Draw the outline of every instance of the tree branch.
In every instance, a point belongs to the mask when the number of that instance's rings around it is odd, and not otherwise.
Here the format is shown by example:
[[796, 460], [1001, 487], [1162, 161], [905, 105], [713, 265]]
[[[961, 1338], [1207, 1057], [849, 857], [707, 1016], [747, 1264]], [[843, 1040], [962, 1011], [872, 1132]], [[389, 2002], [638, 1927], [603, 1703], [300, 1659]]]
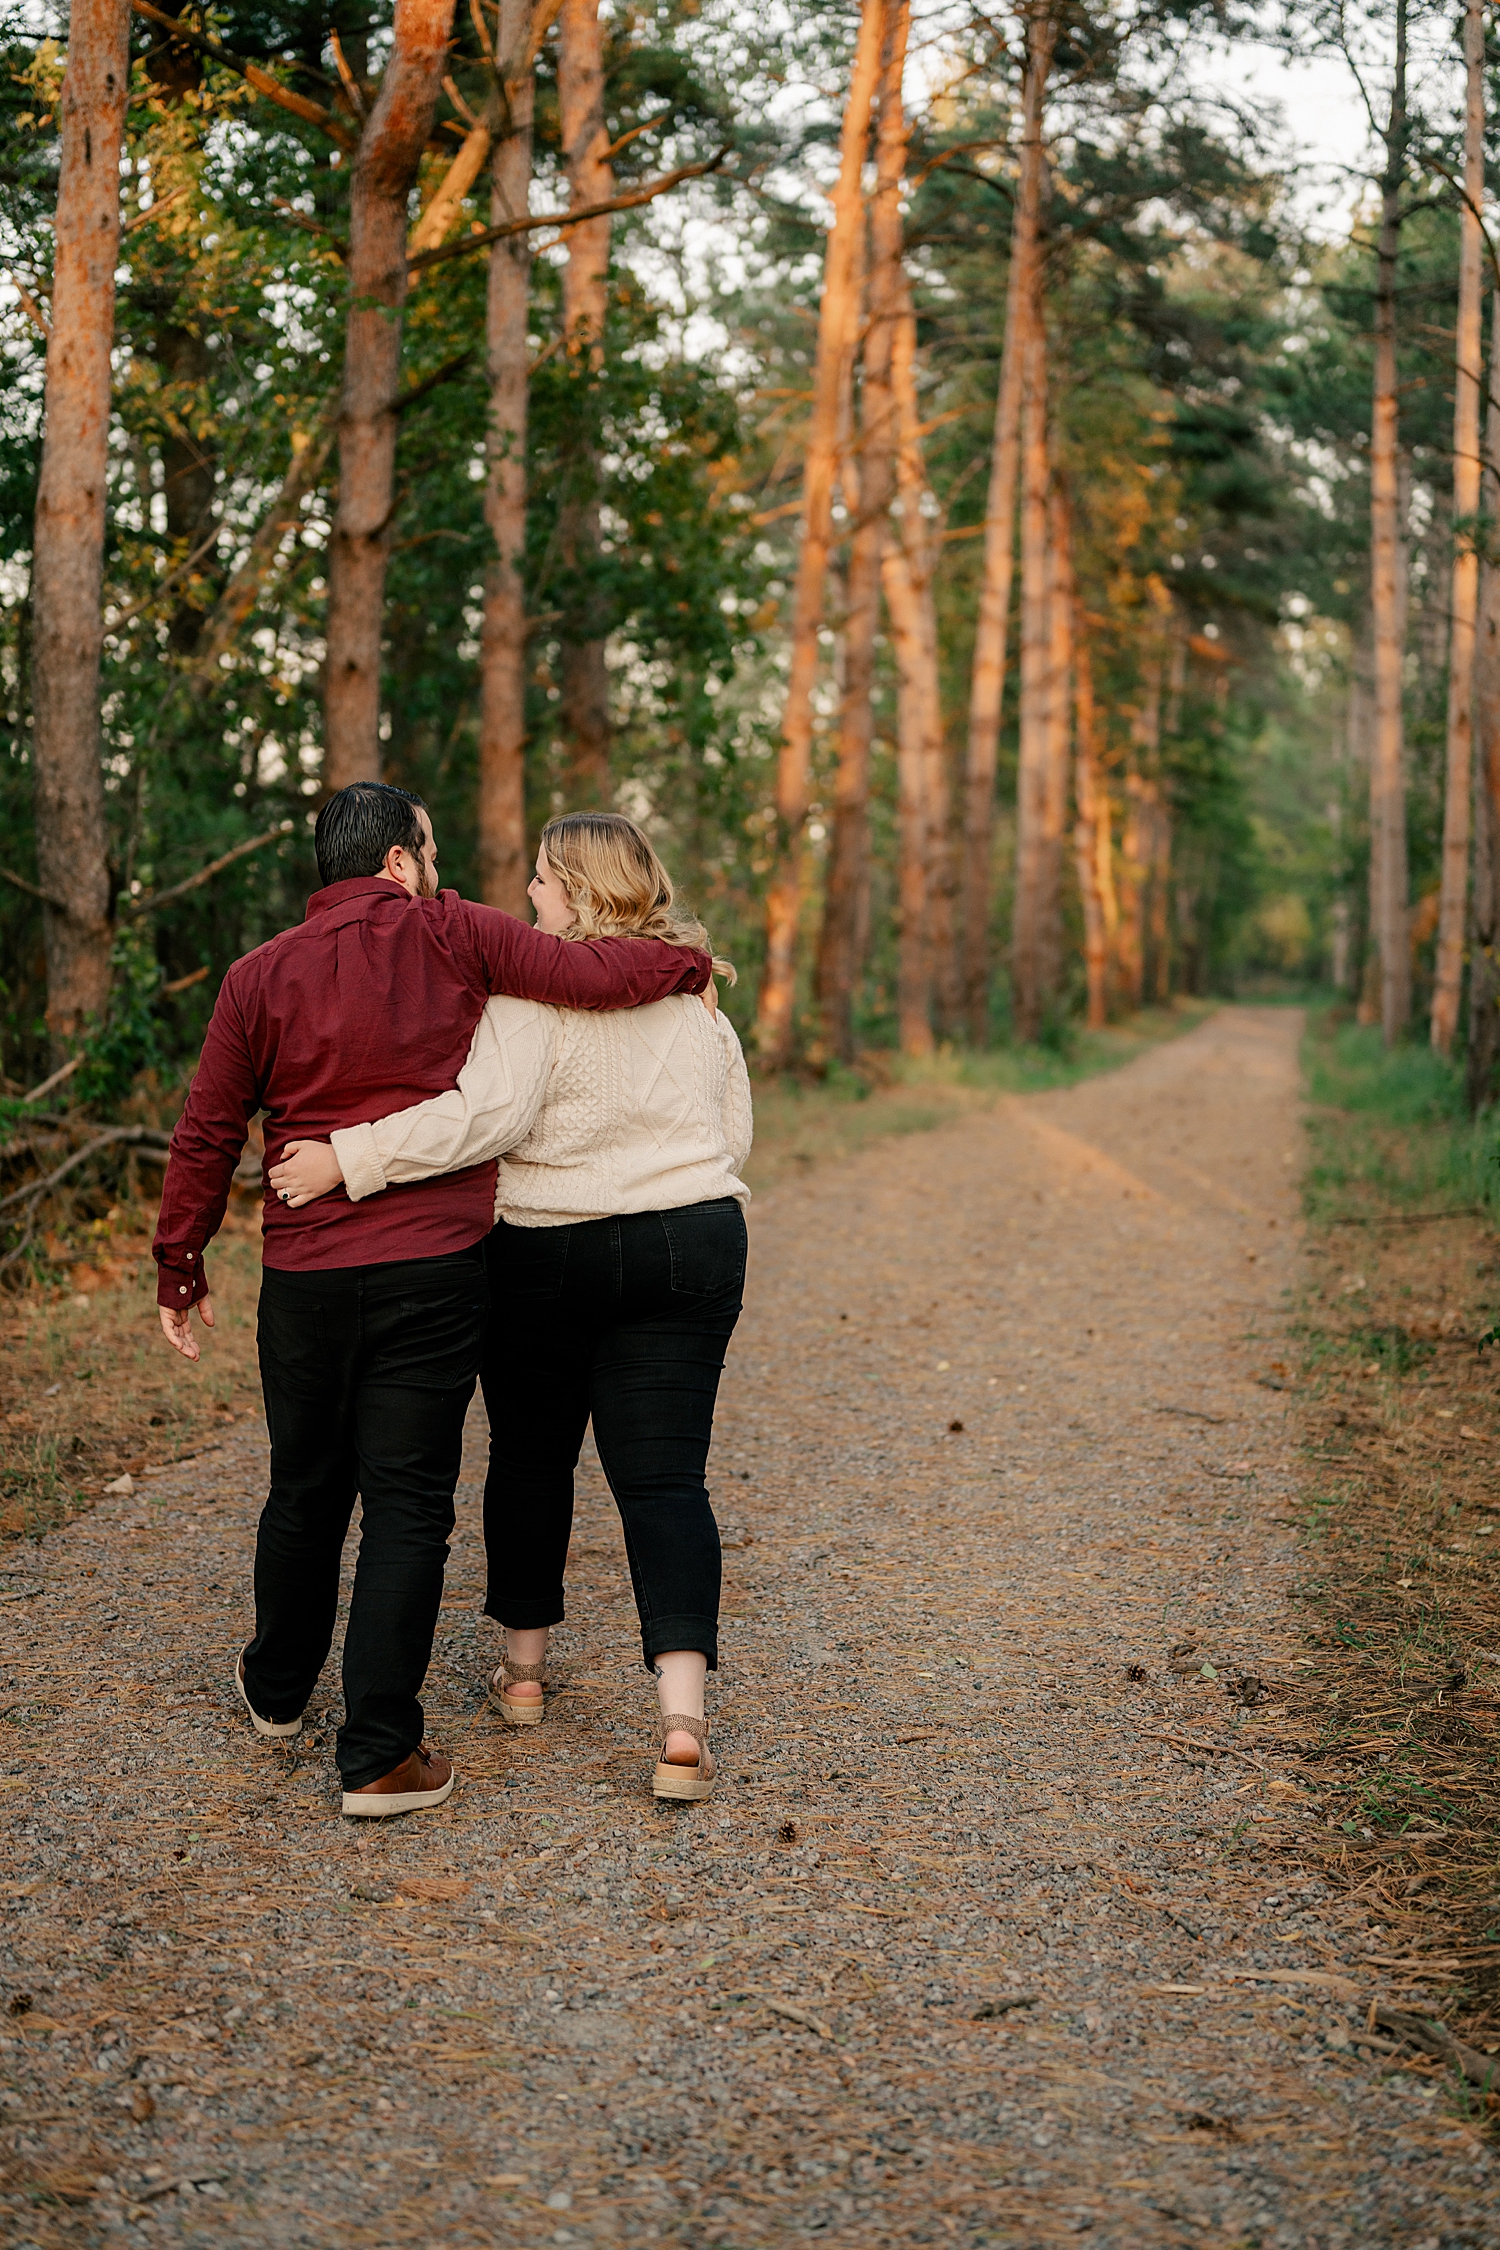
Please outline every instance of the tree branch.
[[171, 206], [191, 191], [191, 183], [187, 183], [156, 199], [151, 205], [136, 213], [122, 228], [122, 235], [129, 235], [151, 223], [161, 215]]
[[688, 179], [704, 176], [718, 170], [733, 150], [727, 144], [711, 158], [683, 167], [610, 200], [567, 212], [526, 216], [501, 223], [455, 242], [422, 252], [408, 260], [408, 269], [412, 277], [442, 262], [461, 257], [517, 235], [551, 226], [565, 231], [588, 221], [643, 206]]
[[64, 902], [8, 868], [0, 867], [0, 876], [25, 893], [60, 912], [65, 913], [69, 910]]
[[171, 903], [206, 883], [229, 865], [275, 841], [279, 841], [292, 831], [293, 821], [286, 819], [271, 829], [238, 845], [189, 877], [165, 890], [137, 899], [120, 900], [117, 911], [120, 916], [139, 917]]
[[429, 393], [460, 374], [470, 364], [475, 354], [471, 348], [451, 359], [430, 375], [412, 385], [395, 399], [393, 410], [399, 416]]
[[236, 56], [215, 41], [150, 4], [150, 0], [130, 0], [133, 12], [167, 30], [173, 42], [187, 45], [243, 78], [257, 93], [305, 121], [317, 126], [346, 151], [353, 151], [358, 139], [330, 111], [289, 89], [256, 64]]
[[295, 451], [278, 496], [252, 537], [248, 552], [238, 566], [205, 625], [202, 642], [186, 677], [190, 680], [204, 680], [218, 667], [219, 660], [249, 613], [286, 532], [301, 522], [301, 501], [316, 484], [333, 444], [332, 416]]
[[88, 1159], [107, 1146], [128, 1143], [166, 1149], [169, 1144], [169, 1136], [142, 1126], [113, 1127], [97, 1135], [50, 1173], [0, 1200], [0, 1213], [39, 1198]]

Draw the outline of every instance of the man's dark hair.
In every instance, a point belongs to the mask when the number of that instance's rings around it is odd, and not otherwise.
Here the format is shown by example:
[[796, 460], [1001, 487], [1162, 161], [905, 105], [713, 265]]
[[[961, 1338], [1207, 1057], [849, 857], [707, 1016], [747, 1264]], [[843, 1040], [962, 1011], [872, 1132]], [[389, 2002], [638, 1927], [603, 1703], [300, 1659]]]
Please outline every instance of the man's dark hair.
[[354, 877], [380, 875], [389, 851], [398, 845], [419, 859], [425, 842], [417, 812], [425, 806], [420, 796], [394, 786], [376, 782], [358, 782], [336, 792], [324, 803], [316, 823], [314, 841], [320, 877], [324, 887]]

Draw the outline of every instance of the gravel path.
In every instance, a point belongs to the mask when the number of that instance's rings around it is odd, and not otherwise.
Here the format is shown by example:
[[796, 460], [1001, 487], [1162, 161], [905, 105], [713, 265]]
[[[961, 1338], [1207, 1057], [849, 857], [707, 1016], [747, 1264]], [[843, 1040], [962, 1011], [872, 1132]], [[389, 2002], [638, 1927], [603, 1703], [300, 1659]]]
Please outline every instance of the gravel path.
[[645, 1793], [652, 1739], [615, 1516], [589, 1463], [550, 1723], [518, 1740], [479, 1707], [493, 1631], [481, 1618], [475, 1445], [431, 1685], [428, 1721], [464, 1776], [449, 1808], [375, 1833], [340, 1822], [326, 1748], [291, 1757], [248, 1736], [229, 1688], [263, 1468], [254, 1431], [26, 1551], [8, 1585], [5, 1697], [0, 2237], [12, 2244], [408, 2245], [905, 2243], [1398, 2245], [1430, 2250], [1497, 2239], [1487, 2144], [1437, 2082], [1361, 2045], [1373, 1939], [1360, 1898], [1326, 1886], [1305, 1793], [1223, 1692], [1244, 1671], [1275, 1687], [1295, 1672], [1295, 1433], [1279, 1383], [1286, 1293], [1296, 1278], [1297, 1018], [1239, 1008], [1108, 1077], [880, 1148], [765, 1195], [752, 1212], [753, 1303], [732, 1354], [712, 1478], [728, 1541], [727, 1659], [713, 1691], [726, 1781], [706, 1808], [655, 1808]]

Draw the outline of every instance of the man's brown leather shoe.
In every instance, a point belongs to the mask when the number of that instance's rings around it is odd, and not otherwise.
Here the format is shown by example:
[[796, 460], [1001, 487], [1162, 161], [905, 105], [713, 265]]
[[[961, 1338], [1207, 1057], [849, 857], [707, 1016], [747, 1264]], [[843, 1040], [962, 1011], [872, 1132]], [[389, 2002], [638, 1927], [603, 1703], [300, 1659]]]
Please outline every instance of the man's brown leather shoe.
[[424, 1744], [394, 1770], [371, 1784], [343, 1793], [342, 1810], [346, 1816], [383, 1818], [438, 1806], [450, 1796], [457, 1778], [450, 1761]]

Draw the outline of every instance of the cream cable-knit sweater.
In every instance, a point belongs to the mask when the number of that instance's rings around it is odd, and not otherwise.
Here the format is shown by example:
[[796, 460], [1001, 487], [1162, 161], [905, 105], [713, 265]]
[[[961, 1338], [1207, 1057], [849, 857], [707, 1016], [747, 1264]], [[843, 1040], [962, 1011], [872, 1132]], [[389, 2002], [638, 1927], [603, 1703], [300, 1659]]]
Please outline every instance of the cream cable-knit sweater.
[[504, 995], [487, 1001], [455, 1089], [378, 1121], [335, 1131], [331, 1137], [351, 1200], [498, 1157], [496, 1216], [519, 1226], [554, 1226], [605, 1216], [673, 1208], [750, 1192], [738, 1175], [752, 1144], [752, 1106], [747, 1070], [736, 1034], [722, 1013], [711, 1014], [697, 995], [679, 995], [636, 1009], [604, 1013], [562, 1010]]

